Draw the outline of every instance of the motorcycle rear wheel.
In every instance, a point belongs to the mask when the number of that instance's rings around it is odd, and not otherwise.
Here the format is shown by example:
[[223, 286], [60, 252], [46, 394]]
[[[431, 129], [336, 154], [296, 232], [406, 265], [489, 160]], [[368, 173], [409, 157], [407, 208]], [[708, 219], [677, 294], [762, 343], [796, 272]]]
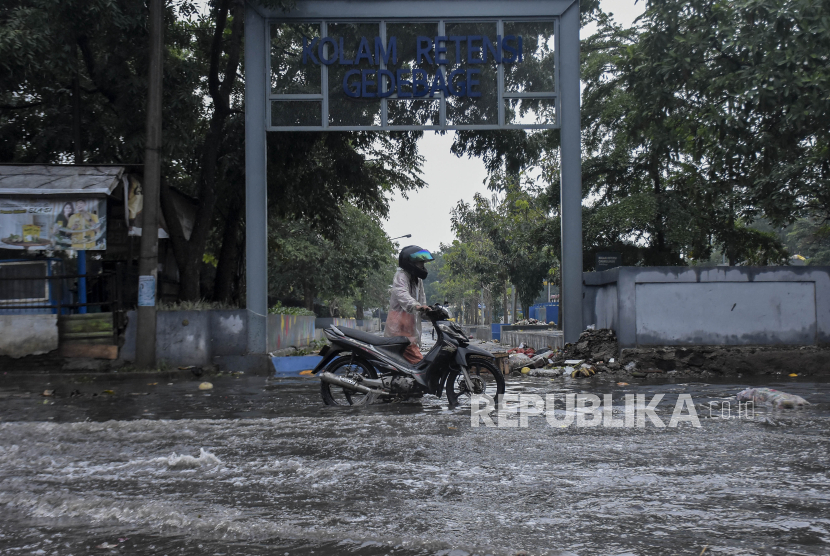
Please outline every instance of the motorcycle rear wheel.
[[[505, 392], [505, 381], [503, 375], [494, 364], [487, 362], [477, 362], [467, 368], [474, 388], [473, 395], [483, 394], [492, 397], [497, 405], [501, 400]], [[446, 387], [447, 398], [451, 406], [455, 406], [470, 403], [471, 395], [462, 372], [453, 370], [447, 378]]]
[[[365, 394], [321, 381], [321, 394], [324, 404], [332, 406], [361, 406], [371, 404], [376, 396], [372, 394]], [[335, 360], [326, 367], [325, 371], [341, 376], [352, 376], [359, 374], [366, 378], [377, 379], [375, 368], [361, 360], [342, 357]]]

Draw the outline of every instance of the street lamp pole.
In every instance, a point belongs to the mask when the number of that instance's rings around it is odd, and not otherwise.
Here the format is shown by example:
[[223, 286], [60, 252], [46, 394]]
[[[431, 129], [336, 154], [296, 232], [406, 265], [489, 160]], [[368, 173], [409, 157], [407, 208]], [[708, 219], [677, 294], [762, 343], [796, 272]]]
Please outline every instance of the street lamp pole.
[[392, 241], [398, 239], [407, 238], [411, 238], [411, 234], [407, 234], [407, 235], [400, 236], [395, 238], [391, 238], [390, 241]]

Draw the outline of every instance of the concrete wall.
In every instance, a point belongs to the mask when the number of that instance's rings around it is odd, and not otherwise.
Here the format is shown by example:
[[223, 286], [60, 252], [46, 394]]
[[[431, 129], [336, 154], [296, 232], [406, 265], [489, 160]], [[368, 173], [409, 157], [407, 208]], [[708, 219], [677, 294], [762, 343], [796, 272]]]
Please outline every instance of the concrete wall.
[[0, 355], [18, 358], [30, 355], [45, 354], [58, 348], [58, 324], [57, 315], [45, 314], [23, 314], [19, 315], [0, 315]]
[[468, 337], [480, 340], [489, 341], [493, 339], [492, 326], [489, 324], [483, 324], [479, 325], [463, 325], [462, 328], [464, 330]]
[[209, 312], [210, 316], [210, 329], [211, 351], [213, 356], [232, 356], [247, 353], [247, 315], [245, 310], [214, 310]]
[[830, 267], [718, 267], [712, 268], [688, 267], [622, 267], [599, 273], [584, 273], [583, 324], [614, 329], [622, 347], [669, 345], [830, 345]]
[[[201, 366], [213, 364], [216, 358], [244, 356], [247, 352], [247, 316], [245, 310], [210, 310], [206, 311], [158, 311], [157, 318], [156, 360], [178, 366], [196, 365]], [[315, 327], [315, 317], [287, 315], [268, 315], [268, 329], [267, 350], [272, 351], [292, 346], [302, 347], [321, 337]], [[136, 311], [129, 311], [124, 343], [119, 354], [119, 359], [132, 362], [135, 358]]]
[[339, 328], [348, 328], [357, 329], [357, 322], [355, 319], [341, 318], [317, 318], [315, 326], [319, 329], [323, 329], [333, 324]]
[[[245, 310], [227, 310], [223, 311], [157, 311], [156, 361], [178, 366], [204, 366], [212, 364], [214, 356], [244, 355], [247, 349], [247, 318]], [[127, 314], [127, 327], [125, 333], [125, 342], [119, 353], [119, 359], [132, 362], [135, 358], [136, 312], [130, 310]]]
[[316, 338], [315, 323], [317, 319], [313, 316], [279, 315], [268, 315], [268, 335], [267, 350], [271, 352], [290, 347], [302, 347], [307, 345]]
[[563, 332], [559, 331], [536, 331], [536, 332], [517, 330], [510, 330], [506, 331], [502, 328], [502, 335], [501, 344], [516, 347], [524, 343], [526, 347], [531, 347], [536, 351], [549, 347], [552, 349], [560, 349], [564, 346]]

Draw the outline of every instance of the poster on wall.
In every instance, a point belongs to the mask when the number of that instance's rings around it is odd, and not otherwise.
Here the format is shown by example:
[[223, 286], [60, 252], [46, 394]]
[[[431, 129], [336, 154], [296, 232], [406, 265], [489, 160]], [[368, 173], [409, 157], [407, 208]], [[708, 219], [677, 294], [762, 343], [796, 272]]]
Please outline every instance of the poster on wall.
[[[142, 236], [143, 209], [144, 199], [142, 185], [137, 176], [133, 175], [129, 175], [124, 178], [125, 195], [124, 194], [125, 210], [129, 236]], [[169, 236], [165, 230], [166, 226], [163, 215], [159, 212], [158, 216], [160, 225], [158, 231], [158, 238], [168, 238]]]
[[37, 250], [106, 250], [106, 198], [52, 198], [8, 198], [0, 199], [0, 249]]

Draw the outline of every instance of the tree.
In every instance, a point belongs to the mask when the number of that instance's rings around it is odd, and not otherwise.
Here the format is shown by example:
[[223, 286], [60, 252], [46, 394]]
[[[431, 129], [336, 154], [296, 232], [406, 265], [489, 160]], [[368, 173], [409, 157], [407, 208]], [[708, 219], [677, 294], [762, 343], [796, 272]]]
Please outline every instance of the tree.
[[500, 295], [505, 297], [501, 305], [506, 308], [507, 280], [513, 284], [526, 314], [556, 260], [556, 251], [550, 244], [558, 245], [558, 219], [552, 215], [546, 195], [532, 183], [527, 183], [522, 188], [516, 178], [501, 176], [492, 179], [490, 188], [502, 192], [503, 197], [500, 201], [497, 196], [490, 200], [477, 193], [472, 205], [460, 201], [452, 215], [453, 228], [459, 240], [452, 257], [448, 256], [447, 263], [455, 274], [467, 273], [475, 277], [479, 289], [491, 296], [488, 306], [492, 306], [494, 298]]
[[341, 210], [341, 219], [335, 223], [337, 230], [330, 240], [318, 231], [305, 219], [280, 219], [272, 216], [269, 228], [269, 248], [270, 294], [274, 298], [286, 301], [302, 302], [306, 309], [313, 310], [315, 298], [326, 300], [332, 312], [347, 301], [370, 302], [382, 301], [383, 282], [387, 293], [394, 273], [394, 247], [382, 229], [377, 219], [350, 205], [344, 205]]
[[[79, 142], [87, 163], [141, 164], [143, 157], [147, 51], [137, 46], [147, 43], [147, 9], [143, 1], [13, 0], [0, 6], [0, 70], [5, 75], [0, 90], [0, 162], [66, 162]], [[166, 8], [163, 102], [164, 140], [161, 201], [179, 271], [182, 299], [212, 296], [225, 302], [240, 298], [240, 259], [244, 244], [244, 116], [241, 63], [245, 3], [234, 0], [211, 0], [208, 13], [200, 16], [195, 2], [180, 0]], [[386, 194], [397, 189], [405, 192], [423, 186], [415, 133], [371, 134], [367, 133], [289, 134], [269, 134], [269, 210], [283, 218], [305, 217], [328, 236], [335, 232], [340, 209], [346, 201], [377, 215], [387, 211]], [[186, 237], [175, 215], [170, 193], [174, 187], [191, 196], [197, 204], [197, 215], [190, 237]], [[205, 258], [217, 263], [213, 293], [200, 287]], [[264, 0], [264, 4], [289, 8], [291, 1]], [[72, 107], [80, 105], [76, 118]]]

